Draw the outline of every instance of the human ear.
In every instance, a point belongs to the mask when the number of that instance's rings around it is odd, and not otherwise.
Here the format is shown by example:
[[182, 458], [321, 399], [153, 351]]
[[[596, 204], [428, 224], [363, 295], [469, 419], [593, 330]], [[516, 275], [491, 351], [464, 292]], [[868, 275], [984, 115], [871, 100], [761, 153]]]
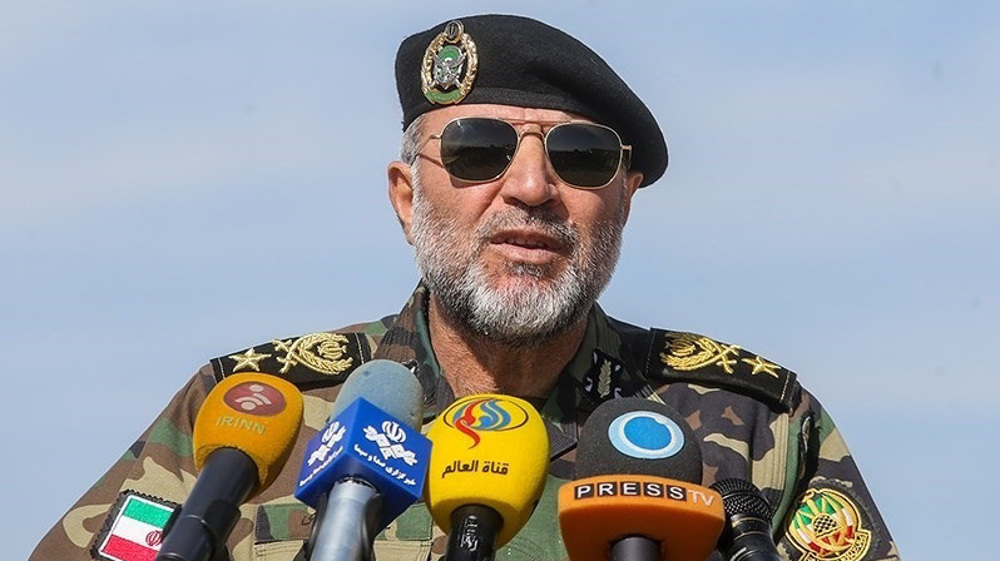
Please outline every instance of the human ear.
[[630, 210], [632, 198], [642, 182], [643, 174], [637, 171], [628, 171], [626, 174], [624, 187], [625, 191], [624, 196], [624, 219], [627, 219]]
[[413, 241], [411, 234], [413, 194], [413, 179], [411, 166], [401, 161], [392, 161], [387, 168], [389, 201], [392, 205], [408, 242], [412, 245]]

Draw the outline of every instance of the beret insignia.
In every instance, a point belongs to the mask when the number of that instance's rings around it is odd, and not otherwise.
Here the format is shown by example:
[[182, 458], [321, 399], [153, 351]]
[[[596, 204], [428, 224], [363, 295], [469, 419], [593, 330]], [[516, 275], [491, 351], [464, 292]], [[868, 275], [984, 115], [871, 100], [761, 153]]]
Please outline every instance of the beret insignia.
[[424, 97], [433, 104], [445, 105], [458, 103], [464, 99], [470, 91], [478, 69], [478, 54], [476, 45], [465, 31], [461, 21], [451, 21], [446, 25], [444, 30], [434, 38], [425, 50], [421, 68], [421, 80]]
[[342, 382], [350, 372], [371, 358], [372, 352], [371, 345], [364, 333], [333, 333], [322, 332], [304, 335], [297, 338], [279, 339], [235, 353], [216, 358], [211, 361], [216, 379], [220, 381], [231, 374], [247, 372], [260, 372], [282, 377], [301, 388], [310, 388], [335, 385]]
[[489, 14], [464, 16], [459, 20], [448, 21], [411, 35], [402, 41], [397, 52], [394, 68], [404, 130], [420, 115], [454, 104], [493, 104], [564, 111], [612, 127], [631, 148], [631, 168], [643, 173], [640, 187], [650, 185], [663, 175], [668, 163], [668, 151], [663, 134], [649, 109], [621, 77], [591, 48], [565, 32], [537, 20], [514, 15]]
[[804, 554], [799, 561], [857, 561], [863, 558], [870, 548], [872, 540], [872, 531], [864, 528], [865, 520], [857, 504], [846, 494], [830, 488], [816, 488], [807, 490], [798, 502], [798, 507], [789, 521], [788, 531], [792, 544]]
[[653, 376], [659, 374], [662, 378], [725, 387], [735, 387], [747, 394], [788, 412], [793, 405], [795, 381], [796, 377], [794, 373], [743, 349], [737, 345], [726, 344], [698, 334], [652, 329], [653, 339], [646, 371]]

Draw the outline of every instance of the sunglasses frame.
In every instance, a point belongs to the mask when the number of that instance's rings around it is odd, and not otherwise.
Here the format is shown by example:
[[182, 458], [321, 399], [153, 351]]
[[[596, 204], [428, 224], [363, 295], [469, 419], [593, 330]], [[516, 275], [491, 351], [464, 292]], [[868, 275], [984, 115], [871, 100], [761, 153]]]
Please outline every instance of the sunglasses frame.
[[[542, 140], [547, 162], [554, 173], [562, 182], [575, 189], [590, 190], [602, 189], [611, 183], [618, 174], [618, 170], [623, 166], [627, 171], [630, 167], [632, 146], [623, 144], [620, 135], [611, 127], [601, 124], [588, 121], [574, 120], [563, 120], [555, 121], [533, 120], [505, 119], [483, 116], [466, 116], [455, 118], [447, 122], [442, 128], [440, 133], [430, 135], [418, 148], [416, 153], [419, 157], [428, 143], [433, 140], [441, 140], [445, 130], [453, 124], [459, 121], [472, 119], [496, 121], [506, 124], [513, 130], [516, 136], [516, 142], [513, 153], [501, 171], [491, 178], [479, 180], [470, 180], [455, 176], [443, 162], [439, 147], [438, 157], [442, 166], [448, 172], [450, 176], [464, 183], [477, 184], [492, 182], [502, 177], [509, 169], [520, 147], [521, 141], [524, 136], [539, 136]], [[582, 186], [566, 181], [552, 163], [548, 148], [548, 138], [552, 131], [567, 125], [586, 125], [608, 130], [613, 133], [619, 145], [618, 160], [614, 173], [604, 184], [596, 186]], [[543, 128], [543, 132], [533, 131], [518, 131], [515, 125], [536, 124]]]

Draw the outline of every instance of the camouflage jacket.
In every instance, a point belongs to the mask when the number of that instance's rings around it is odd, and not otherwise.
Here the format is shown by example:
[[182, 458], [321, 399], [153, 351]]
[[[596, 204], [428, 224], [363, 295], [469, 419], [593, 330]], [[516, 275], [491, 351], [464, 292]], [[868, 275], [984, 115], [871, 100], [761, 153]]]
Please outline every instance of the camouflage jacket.
[[[540, 503], [524, 529], [496, 555], [501, 560], [559, 561], [566, 558], [556, 518], [556, 490], [572, 477], [579, 426], [600, 402], [620, 396], [641, 396], [665, 402], [682, 413], [701, 442], [704, 467], [703, 485], [734, 476], [750, 480], [763, 490], [774, 511], [772, 521], [779, 550], [789, 560], [855, 561], [898, 559], [896, 547], [837, 428], [815, 398], [798, 385], [795, 374], [741, 348], [689, 333], [642, 329], [608, 317], [595, 304], [580, 349], [563, 370], [550, 398], [538, 407], [548, 427], [551, 460], [549, 478]], [[399, 315], [335, 331], [278, 340], [214, 359], [190, 380], [143, 435], [43, 538], [30, 559], [41, 560], [139, 559], [158, 545], [168, 509], [184, 501], [196, 479], [191, 446], [192, 427], [203, 398], [220, 379], [237, 372], [263, 372], [287, 378], [302, 390], [305, 404], [303, 428], [288, 462], [275, 483], [241, 508], [242, 515], [227, 544], [231, 560], [301, 560], [314, 513], [292, 497], [306, 442], [322, 428], [342, 382], [356, 366], [375, 357], [415, 363], [425, 396], [425, 423], [455, 399], [433, 355], [426, 327], [426, 290], [420, 285]], [[416, 503], [376, 538], [375, 555], [381, 561], [435, 561], [444, 553], [446, 541], [422, 503]], [[113, 550], [115, 536], [129, 528], [138, 533], [139, 551]], [[128, 518], [132, 512], [148, 512], [150, 517], [139, 524]]]

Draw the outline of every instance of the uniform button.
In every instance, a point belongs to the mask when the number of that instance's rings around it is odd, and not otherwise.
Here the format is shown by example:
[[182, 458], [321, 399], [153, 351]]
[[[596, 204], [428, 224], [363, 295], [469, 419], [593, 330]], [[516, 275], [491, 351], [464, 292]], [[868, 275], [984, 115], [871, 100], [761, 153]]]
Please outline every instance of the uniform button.
[[447, 548], [447, 536], [439, 536], [432, 541], [431, 549], [431, 553], [435, 555], [445, 555]]

